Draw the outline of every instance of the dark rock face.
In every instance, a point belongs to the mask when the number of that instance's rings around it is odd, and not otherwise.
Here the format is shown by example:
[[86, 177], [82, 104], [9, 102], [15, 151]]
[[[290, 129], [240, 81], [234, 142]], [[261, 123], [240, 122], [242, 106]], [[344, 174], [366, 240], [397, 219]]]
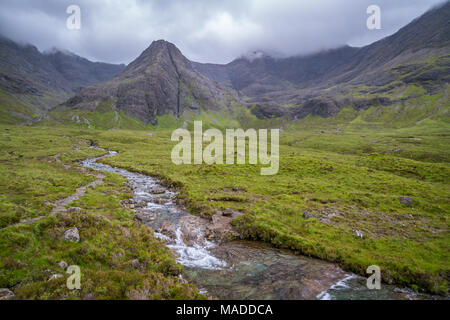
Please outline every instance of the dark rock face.
[[283, 109], [278, 105], [274, 103], [256, 103], [252, 109], [251, 111], [258, 119], [273, 118], [277, 118], [281, 117], [286, 114], [285, 113]]
[[338, 102], [331, 98], [323, 97], [319, 97], [308, 100], [292, 110], [291, 115], [293, 117], [296, 119], [301, 119], [305, 117], [310, 114], [317, 115], [321, 116], [325, 118], [329, 117], [338, 113], [341, 107], [341, 106]]
[[71, 82], [74, 91], [78, 91], [87, 86], [93, 85], [107, 81], [113, 78], [125, 69], [125, 65], [117, 65], [98, 62], [92, 62], [86, 59], [70, 53], [64, 53], [60, 51], [55, 51], [45, 55], [47, 58], [59, 73], [67, 80]]
[[194, 68], [206, 76], [219, 82], [226, 83], [234, 89], [244, 94], [252, 97], [259, 94], [281, 89], [288, 89], [291, 84], [308, 84], [327, 76], [327, 74], [334, 70], [340, 65], [350, 62], [358, 49], [346, 46], [338, 49], [326, 51], [316, 54], [305, 56], [297, 56], [286, 58], [275, 58], [264, 54], [262, 57], [252, 60], [245, 58], [239, 58], [226, 65], [203, 64], [192, 62]]
[[179, 117], [186, 111], [197, 113], [201, 110], [219, 110], [227, 107], [226, 102], [231, 95], [216, 83], [201, 75], [192, 68], [191, 64], [174, 45], [162, 40], [152, 42], [150, 47], [146, 50], [122, 72], [112, 80], [102, 85], [87, 88], [68, 101], [66, 105], [75, 108], [93, 110], [100, 102], [109, 101], [113, 109], [123, 111], [127, 114], [146, 123], [156, 124], [156, 116], [160, 115], [169, 114]]
[[41, 53], [33, 45], [20, 45], [10, 40], [0, 36], [0, 88], [10, 94], [26, 94], [31, 97], [33, 105], [44, 111], [65, 100], [83, 87], [99, 83], [111, 79], [124, 69], [125, 65], [117, 65], [102, 63], [95, 63], [70, 53], [66, 53], [59, 51], [54, 51], [51, 53]]
[[[350, 101], [342, 101], [338, 99], [339, 91], [351, 91], [351, 88], [360, 85], [383, 87], [400, 79], [404, 84], [417, 83], [431, 92], [437, 87], [450, 81], [449, 71], [450, 63], [449, 58], [440, 58], [438, 67], [433, 67], [424, 63], [411, 65], [411, 61], [423, 61], [430, 57], [442, 56], [450, 52], [450, 2], [446, 2], [443, 6], [433, 9], [416, 19], [393, 35], [365, 47], [359, 48], [344, 47], [305, 56], [297, 56], [286, 58], [275, 58], [263, 53], [255, 59], [239, 58], [226, 65], [206, 64], [191, 62], [194, 68], [207, 77], [213, 79], [247, 97], [255, 104], [251, 112], [259, 118], [284, 117], [298, 119], [303, 118], [310, 114], [328, 117], [338, 113], [343, 105], [348, 105], [357, 110], [366, 109], [372, 106], [390, 106], [397, 102], [386, 98], [368, 99], [354, 99]], [[291, 105], [295, 108], [282, 108], [283, 105]], [[390, 88], [381, 88], [384, 92]]]

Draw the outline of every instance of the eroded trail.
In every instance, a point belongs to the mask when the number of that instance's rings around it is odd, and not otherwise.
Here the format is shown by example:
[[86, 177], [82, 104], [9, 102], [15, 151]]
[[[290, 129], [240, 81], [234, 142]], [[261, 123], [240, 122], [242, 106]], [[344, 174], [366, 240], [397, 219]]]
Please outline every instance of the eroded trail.
[[390, 299], [412, 299], [429, 298], [425, 296], [418, 296], [410, 290], [399, 289], [393, 286], [383, 284], [381, 290], [369, 290], [366, 286], [366, 279], [344, 271], [334, 264], [302, 256], [294, 255], [291, 251], [277, 249], [261, 243], [245, 241], [232, 241], [218, 243], [214, 241], [215, 230], [210, 221], [190, 214], [176, 204], [176, 194], [159, 184], [154, 178], [96, 162], [104, 157], [113, 156], [118, 153], [110, 151], [108, 155], [83, 161], [84, 167], [100, 171], [117, 173], [127, 178], [134, 195], [133, 201], [126, 205], [135, 210], [136, 219], [155, 230], [155, 235], [165, 241], [168, 247], [175, 251], [178, 257], [178, 262], [185, 266], [184, 277], [212, 296], [221, 299]]

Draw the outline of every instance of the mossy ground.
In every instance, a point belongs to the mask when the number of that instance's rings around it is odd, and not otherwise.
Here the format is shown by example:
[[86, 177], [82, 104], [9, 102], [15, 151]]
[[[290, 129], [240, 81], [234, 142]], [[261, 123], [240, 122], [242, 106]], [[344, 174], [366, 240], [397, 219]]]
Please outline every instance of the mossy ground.
[[[160, 240], [153, 237], [153, 232], [133, 219], [133, 212], [124, 209], [121, 203], [130, 197], [131, 192], [124, 178], [113, 174], [106, 175], [103, 185], [88, 189], [83, 197], [68, 206], [81, 207], [81, 211], [50, 214], [55, 200], [72, 195], [77, 188], [96, 179], [92, 174], [81, 172], [76, 162], [85, 158], [99, 155], [101, 151], [90, 149], [86, 134], [78, 129], [62, 128], [0, 127], [1, 152], [0, 157], [1, 194], [0, 219], [0, 287], [12, 288], [19, 299], [82, 299], [88, 297], [99, 299], [199, 299], [203, 298], [194, 287], [180, 282], [178, 276], [183, 268], [175, 262], [175, 258]], [[63, 260], [69, 265], [77, 265], [82, 269], [81, 290], [68, 290], [66, 284], [69, 275], [57, 264]], [[75, 227], [79, 229], [81, 241], [77, 244], [63, 240], [64, 231]], [[44, 217], [33, 224], [20, 224], [23, 218]], [[63, 278], [48, 280], [53, 274], [62, 274]]]
[[[62, 214], [45, 218], [34, 224], [12, 226], [24, 218], [46, 216], [51, 212], [55, 200], [69, 195], [95, 178], [76, 169], [76, 161], [99, 154], [97, 150], [87, 149], [91, 140], [106, 149], [120, 151], [117, 156], [102, 160], [110, 164], [160, 177], [164, 181], [180, 189], [180, 200], [195, 214], [210, 215], [219, 209], [231, 208], [245, 212], [244, 216], [233, 222], [246, 238], [261, 240], [308, 255], [338, 263], [347, 270], [365, 275], [366, 268], [373, 264], [381, 266], [383, 279], [432, 293], [448, 294], [449, 265], [450, 159], [449, 138], [448, 103], [442, 93], [414, 97], [398, 108], [374, 107], [358, 113], [346, 106], [337, 116], [327, 119], [309, 117], [288, 126], [281, 136], [280, 170], [276, 176], [260, 176], [260, 166], [244, 165], [174, 165], [171, 160], [171, 127], [182, 124], [169, 118], [160, 119], [160, 127], [153, 129], [147, 126], [124, 130], [98, 130], [69, 126], [9, 127], [0, 127], [0, 228], [9, 227], [0, 231], [0, 286], [12, 287], [21, 298], [81, 298], [90, 292], [100, 298], [124, 298], [139, 295], [136, 290], [151, 298], [201, 298], [193, 288], [179, 283], [176, 277], [179, 269], [171, 255], [149, 230], [133, 222], [132, 213], [124, 210], [120, 203], [131, 192], [123, 186], [124, 179], [108, 174], [105, 184], [89, 191], [81, 201], [72, 205], [82, 207], [84, 214]], [[60, 272], [56, 263], [61, 260], [81, 266], [86, 284], [81, 292], [67, 292], [63, 279], [46, 281], [51, 274]], [[215, 125], [219, 127], [236, 126], [224, 115], [202, 115], [207, 128]], [[82, 241], [78, 244], [65, 243], [62, 239], [63, 230], [75, 226], [80, 229]], [[250, 117], [247, 110], [242, 110], [242, 127], [251, 127], [258, 121]], [[400, 203], [399, 197], [410, 196], [415, 200], [412, 208]], [[141, 270], [131, 269], [130, 262], [137, 258], [143, 266]], [[315, 218], [305, 219], [302, 214], [309, 211]], [[356, 230], [364, 232], [363, 240], [354, 234]], [[131, 239], [124, 236], [124, 228], [132, 234]], [[60, 163], [53, 155], [59, 155]]]
[[[281, 139], [280, 171], [276, 176], [262, 177], [258, 166], [246, 165], [173, 165], [169, 154], [174, 144], [170, 140], [170, 131], [155, 132], [149, 137], [146, 132], [119, 131], [97, 132], [93, 139], [103, 147], [121, 152], [118, 156], [103, 160], [110, 164], [157, 176], [181, 189], [181, 198], [194, 214], [212, 215], [218, 209], [232, 208], [245, 212], [245, 216], [235, 221], [236, 225], [247, 238], [266, 241], [278, 246], [292, 249], [300, 253], [336, 262], [347, 269], [364, 275], [367, 267], [374, 264], [381, 267], [384, 280], [435, 293], [448, 294], [449, 230], [450, 194], [448, 182], [450, 177], [449, 128], [446, 124], [431, 123], [404, 129], [345, 126], [298, 130], [283, 133]], [[413, 197], [414, 203], [411, 208], [399, 202], [399, 198], [405, 196]], [[302, 217], [306, 210], [316, 218], [306, 220]], [[355, 235], [355, 230], [364, 232], [364, 240]]]

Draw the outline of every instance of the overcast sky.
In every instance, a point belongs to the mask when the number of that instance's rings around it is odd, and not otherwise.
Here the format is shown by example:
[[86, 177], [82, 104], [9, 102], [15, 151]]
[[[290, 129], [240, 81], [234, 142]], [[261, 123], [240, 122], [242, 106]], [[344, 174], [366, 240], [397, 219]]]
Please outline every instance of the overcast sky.
[[[391, 34], [443, 0], [219, 0], [64, 0], [0, 0], [0, 33], [14, 40], [34, 44], [42, 51], [55, 47], [71, 51], [92, 60], [116, 63], [128, 63], [135, 59], [153, 40], [164, 39], [176, 44], [189, 59], [202, 62], [226, 63], [241, 55], [254, 50], [277, 52], [284, 55], [305, 54], [346, 44], [357, 46], [365, 45]], [[367, 6], [377, 4], [381, 8], [382, 30], [368, 30], [366, 23], [368, 17]], [[67, 7], [74, 4], [81, 8], [81, 30], [68, 30], [65, 22], [69, 16], [66, 12]]]

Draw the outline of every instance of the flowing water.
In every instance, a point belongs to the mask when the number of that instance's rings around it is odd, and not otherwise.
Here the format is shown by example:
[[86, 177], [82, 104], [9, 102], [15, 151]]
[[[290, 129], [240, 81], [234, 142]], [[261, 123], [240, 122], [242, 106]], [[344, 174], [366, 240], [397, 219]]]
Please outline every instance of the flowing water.
[[118, 173], [128, 179], [134, 195], [133, 204], [137, 217], [144, 223], [155, 230], [155, 235], [165, 241], [168, 247], [174, 251], [178, 257], [177, 261], [185, 267], [184, 278], [202, 289], [204, 293], [219, 299], [287, 299], [291, 300], [306, 299], [427, 299], [433, 297], [422, 295], [418, 295], [407, 289], [399, 289], [394, 286], [382, 284], [382, 290], [369, 290], [366, 285], [366, 279], [351, 273], [345, 272], [334, 264], [294, 254], [286, 250], [277, 249], [263, 243], [246, 241], [232, 241], [219, 244], [208, 240], [205, 233], [210, 221], [190, 214], [176, 205], [176, 194], [161, 185], [152, 177], [96, 162], [105, 157], [117, 155], [111, 150], [106, 156], [84, 160], [82, 166], [99, 171]]

